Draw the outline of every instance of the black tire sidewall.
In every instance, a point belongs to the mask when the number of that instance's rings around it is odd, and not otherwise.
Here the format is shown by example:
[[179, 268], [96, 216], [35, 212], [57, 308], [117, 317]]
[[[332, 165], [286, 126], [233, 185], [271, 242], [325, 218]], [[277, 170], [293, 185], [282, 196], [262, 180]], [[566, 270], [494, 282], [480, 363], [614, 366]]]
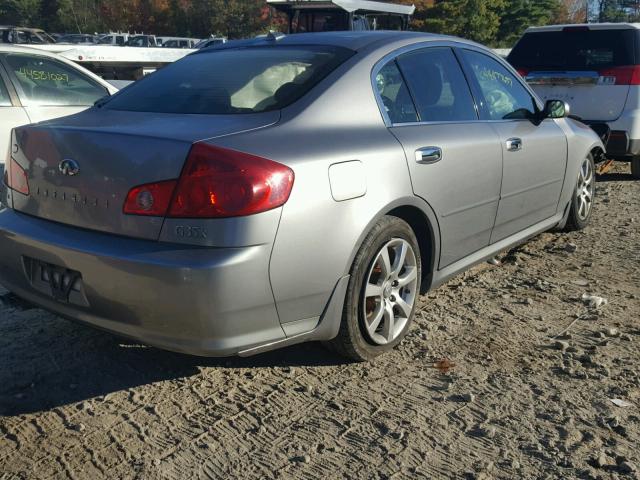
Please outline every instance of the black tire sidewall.
[[385, 216], [377, 222], [365, 239], [354, 260], [346, 300], [343, 321], [346, 325], [352, 346], [363, 360], [371, 359], [394, 348], [405, 336], [412, 323], [418, 301], [417, 293], [411, 314], [402, 332], [390, 343], [383, 345], [377, 345], [370, 341], [369, 336], [364, 327], [364, 319], [362, 315], [362, 297], [365, 286], [365, 279], [374, 260], [381, 248], [390, 240], [398, 238], [405, 240], [410, 244], [414, 252], [418, 269], [418, 281], [416, 288], [418, 293], [420, 289], [420, 282], [422, 273], [420, 252], [417, 240], [413, 231], [407, 223], [396, 217]]

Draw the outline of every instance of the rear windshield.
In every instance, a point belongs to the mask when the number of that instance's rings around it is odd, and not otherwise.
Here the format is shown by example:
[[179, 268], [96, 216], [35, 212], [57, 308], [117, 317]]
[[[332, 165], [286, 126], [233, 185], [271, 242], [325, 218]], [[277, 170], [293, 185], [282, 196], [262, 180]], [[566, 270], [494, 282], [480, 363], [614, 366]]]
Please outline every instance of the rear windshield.
[[636, 30], [567, 30], [548, 32], [534, 32], [525, 34], [507, 58], [514, 67], [542, 70], [564, 69], [569, 70], [593, 70], [603, 68], [636, 64], [635, 43]]
[[190, 55], [131, 85], [106, 103], [105, 108], [116, 110], [169, 113], [202, 114], [229, 114], [261, 112], [283, 108], [296, 100], [306, 93], [323, 78], [352, 55], [353, 51], [344, 48], [324, 46], [280, 46], [276, 47], [253, 47], [211, 51]]

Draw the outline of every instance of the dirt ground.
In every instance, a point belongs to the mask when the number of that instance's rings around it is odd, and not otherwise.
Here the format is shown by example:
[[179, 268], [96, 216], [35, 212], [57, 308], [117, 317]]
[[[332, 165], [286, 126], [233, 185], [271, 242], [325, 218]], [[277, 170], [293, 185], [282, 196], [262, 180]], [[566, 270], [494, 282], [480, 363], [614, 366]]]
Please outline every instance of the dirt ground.
[[[640, 182], [632, 180], [624, 163], [597, 184], [598, 203], [591, 226], [577, 234], [546, 233], [498, 257], [502, 265], [483, 264], [423, 297], [416, 322], [399, 349], [368, 364], [351, 364], [311, 343], [249, 358], [205, 359], [169, 353], [132, 343], [35, 309], [0, 290], [0, 480], [19, 478], [281, 478], [285, 479], [468, 478], [538, 479], [547, 478], [640, 478]], [[580, 299], [584, 293], [605, 297], [609, 303], [595, 309]]]

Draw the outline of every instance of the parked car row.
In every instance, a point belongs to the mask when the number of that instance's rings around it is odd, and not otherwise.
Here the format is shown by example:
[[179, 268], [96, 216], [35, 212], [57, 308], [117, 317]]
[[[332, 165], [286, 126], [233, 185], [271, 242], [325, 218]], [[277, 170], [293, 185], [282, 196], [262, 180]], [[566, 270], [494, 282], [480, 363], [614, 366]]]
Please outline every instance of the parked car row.
[[227, 40], [223, 37], [212, 37], [205, 39], [159, 36], [144, 34], [133, 34], [118, 32], [112, 32], [105, 34], [54, 34], [50, 35], [39, 29], [27, 28], [12, 26], [0, 26], [0, 43], [23, 44], [55, 44], [102, 45], [113, 45], [137, 47], [156, 47], [192, 49], [199, 48], [205, 44], [223, 43]]
[[[400, 343], [412, 324], [418, 295], [500, 251], [550, 228], [582, 229], [588, 224], [593, 209], [595, 188], [594, 164], [604, 153], [604, 144], [591, 128], [569, 117], [564, 99], [542, 102], [513, 67], [488, 49], [463, 39], [408, 32], [368, 31], [269, 36], [242, 43], [231, 42], [192, 53], [74, 115], [12, 130], [2, 200], [8, 207], [0, 211], [0, 283], [17, 295], [64, 316], [167, 349], [201, 355], [248, 355], [308, 340], [323, 340], [350, 359], [369, 360]], [[50, 92], [69, 71], [11, 60], [11, 51], [2, 60], [7, 73], [39, 95]], [[78, 81], [76, 94], [85, 101], [99, 94]]]

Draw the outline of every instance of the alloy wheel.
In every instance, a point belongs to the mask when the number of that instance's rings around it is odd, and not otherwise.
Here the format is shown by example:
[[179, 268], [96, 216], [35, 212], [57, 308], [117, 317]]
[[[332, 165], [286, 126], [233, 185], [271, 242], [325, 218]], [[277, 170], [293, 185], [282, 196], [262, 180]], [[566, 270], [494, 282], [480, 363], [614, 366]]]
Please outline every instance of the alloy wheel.
[[594, 174], [591, 162], [589, 158], [585, 158], [582, 163], [578, 177], [576, 192], [577, 202], [578, 200], [577, 210], [577, 214], [580, 219], [583, 220], [587, 219], [592, 207], [594, 188]]
[[362, 312], [365, 329], [373, 342], [379, 345], [385, 345], [396, 339], [402, 332], [410, 318], [417, 297], [418, 271], [415, 252], [409, 243], [405, 239], [395, 238], [388, 242], [380, 249], [371, 265], [365, 281]]

